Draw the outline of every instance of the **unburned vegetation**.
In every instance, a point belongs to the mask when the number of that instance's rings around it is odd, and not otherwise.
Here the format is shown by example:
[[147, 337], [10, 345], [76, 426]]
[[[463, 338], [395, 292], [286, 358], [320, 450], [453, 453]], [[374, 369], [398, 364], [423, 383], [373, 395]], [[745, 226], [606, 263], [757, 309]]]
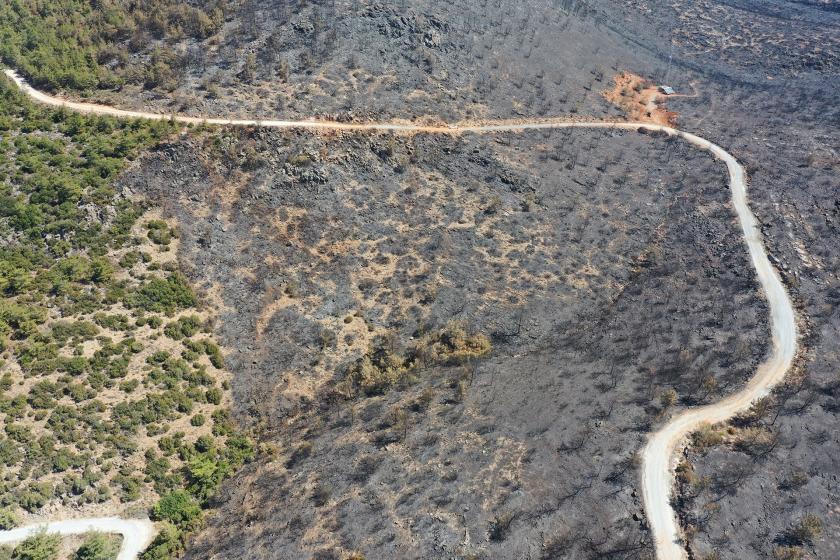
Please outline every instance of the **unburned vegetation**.
[[[166, 47], [170, 41], [209, 38], [220, 29], [224, 20], [225, 0], [202, 2], [200, 6], [168, 0], [145, 0], [138, 2], [119, 0], [92, 1], [88, 0], [58, 0], [45, 3], [34, 0], [17, 0], [0, 6], [0, 57], [27, 76], [35, 85], [52, 89], [66, 89], [90, 92], [96, 89], [119, 88], [127, 83], [172, 90], [178, 85], [179, 56]], [[131, 57], [144, 55], [144, 63], [139, 64]]]
[[[136, 202], [117, 194], [112, 185], [116, 176], [136, 154], [159, 143], [173, 131], [172, 124], [92, 118], [32, 106], [4, 79], [0, 84], [0, 152], [3, 156], [3, 179], [0, 183], [0, 230], [5, 241], [0, 252], [0, 428], [0, 456], [3, 466], [0, 494], [5, 529], [46, 512], [110, 512], [147, 507], [175, 492], [187, 493], [195, 506], [187, 520], [159, 516], [172, 524], [164, 541], [143, 557], [162, 560], [179, 554], [186, 532], [201, 525], [202, 511], [222, 481], [255, 455], [252, 441], [241, 432], [229, 413], [228, 380], [220, 348], [212, 339], [213, 319], [178, 269], [176, 230]], [[36, 558], [49, 542], [33, 541], [16, 548], [12, 558]], [[80, 554], [107, 545], [93, 540]]]

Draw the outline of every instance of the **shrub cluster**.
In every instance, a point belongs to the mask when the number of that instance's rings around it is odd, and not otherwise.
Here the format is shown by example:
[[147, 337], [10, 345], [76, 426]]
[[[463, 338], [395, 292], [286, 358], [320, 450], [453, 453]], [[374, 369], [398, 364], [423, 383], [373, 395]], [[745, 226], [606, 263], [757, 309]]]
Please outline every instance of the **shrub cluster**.
[[[186, 534], [195, 528], [219, 484], [254, 454], [252, 442], [238, 432], [223, 402], [223, 393], [202, 355], [217, 369], [224, 366], [221, 350], [212, 340], [195, 338], [207, 325], [195, 314], [172, 315], [195, 306], [197, 298], [186, 281], [174, 268], [154, 269], [151, 256], [135, 248], [145, 242], [131, 233], [144, 208], [117, 195], [112, 186], [115, 176], [138, 151], [153, 146], [175, 129], [169, 122], [119, 121], [33, 106], [4, 78], [0, 78], [0, 233], [4, 240], [0, 250], [0, 458], [4, 470], [0, 486], [0, 529], [16, 525], [20, 509], [35, 513], [48, 504], [74, 506], [118, 500], [129, 503], [153, 491], [163, 498], [152, 514], [168, 524], [145, 558], [172, 558], [182, 549]], [[9, 553], [15, 558], [52, 558], [52, 537], [36, 534]], [[114, 542], [92, 534], [75, 554], [76, 559], [110, 558]], [[0, 38], [9, 33], [3, 13], [31, 9], [35, 2], [19, 0], [0, 6]], [[144, 225], [151, 243], [167, 244], [173, 232], [152, 221]], [[42, 4], [44, 17], [74, 2], [61, 1]], [[179, 348], [174, 354], [157, 349], [156, 340]], [[169, 428], [180, 420], [192, 436]]]
[[460, 365], [486, 356], [491, 350], [490, 340], [480, 334], [469, 334], [461, 324], [453, 323], [427, 334], [412, 344], [403, 352], [398, 352], [382, 341], [372, 348], [361, 358], [349, 367], [344, 378], [336, 385], [336, 391], [347, 398], [361, 393], [367, 395], [382, 394], [393, 386], [410, 382], [419, 368], [434, 365]]
[[157, 39], [206, 38], [217, 32], [224, 21], [224, 0], [201, 2], [201, 7], [174, 0], [145, 0], [141, 2], [114, 0], [103, 2], [92, 0], [52, 0], [45, 2], [30, 0], [15, 0], [0, 4], [0, 58], [22, 71], [35, 85], [51, 89], [62, 88], [81, 90], [117, 87], [127, 82], [144, 83], [151, 87], [159, 86], [170, 87], [178, 80], [178, 60], [161, 49], [153, 51], [144, 65], [132, 64], [131, 54], [145, 53]]

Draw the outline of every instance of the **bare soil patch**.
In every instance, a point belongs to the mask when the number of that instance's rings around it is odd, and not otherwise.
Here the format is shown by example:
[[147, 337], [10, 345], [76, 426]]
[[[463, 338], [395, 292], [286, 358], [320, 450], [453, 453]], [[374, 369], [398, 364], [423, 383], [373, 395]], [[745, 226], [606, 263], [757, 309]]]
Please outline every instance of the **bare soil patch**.
[[613, 86], [602, 93], [605, 99], [623, 110], [629, 120], [634, 121], [652, 123], [676, 127], [678, 114], [664, 108], [664, 96], [659, 92], [658, 87], [639, 75], [626, 71], [616, 75], [613, 79]]

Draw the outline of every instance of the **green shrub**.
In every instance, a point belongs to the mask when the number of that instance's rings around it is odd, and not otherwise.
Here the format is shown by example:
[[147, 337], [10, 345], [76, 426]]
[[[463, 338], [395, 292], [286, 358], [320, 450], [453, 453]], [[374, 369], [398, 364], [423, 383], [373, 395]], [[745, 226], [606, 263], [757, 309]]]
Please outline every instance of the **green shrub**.
[[199, 455], [189, 460], [187, 467], [188, 491], [199, 500], [204, 501], [213, 496], [216, 490], [223, 480], [232, 474], [233, 470], [230, 464], [223, 460], [205, 455]]
[[156, 330], [163, 324], [163, 320], [157, 316], [151, 316], [149, 317], [138, 318], [136, 322], [136, 326], [141, 326], [148, 325], [152, 330]]
[[214, 450], [215, 447], [215, 443], [212, 437], [207, 435], [203, 435], [196, 439], [194, 446], [195, 450], [199, 453], [207, 453]]
[[[17, 515], [12, 509], [8, 508], [2, 508], [0, 511], [0, 530], [8, 530], [17, 527], [20, 523], [20, 519]], [[6, 464], [5, 462], [2, 464]]]
[[100, 284], [110, 281], [112, 279], [114, 272], [114, 268], [110, 261], [104, 257], [96, 257], [91, 260], [91, 273], [90, 278], [92, 282]]
[[143, 483], [142, 479], [136, 476], [124, 475], [118, 475], [114, 477], [114, 482], [118, 484], [120, 487], [121, 492], [120, 499], [122, 503], [135, 501], [140, 498], [140, 491]]
[[3, 300], [0, 300], [0, 333], [7, 332], [11, 333], [14, 337], [23, 338], [36, 332], [36, 325], [44, 322], [46, 318], [46, 309], [35, 306], [23, 306], [16, 303]]
[[165, 312], [170, 313], [180, 309], [192, 307], [196, 305], [195, 295], [180, 274], [171, 274], [165, 279], [154, 279], [141, 286], [136, 292], [129, 296], [128, 305], [149, 312]]
[[61, 397], [63, 393], [62, 387], [50, 381], [45, 380], [35, 383], [30, 389], [27, 401], [32, 408], [37, 409], [52, 409], [56, 404], [56, 399]]
[[75, 356], [71, 357], [60, 357], [57, 364], [57, 370], [64, 371], [73, 376], [81, 376], [88, 368], [88, 360], [82, 356]]
[[141, 256], [139, 251], [129, 251], [123, 255], [119, 262], [120, 266], [125, 269], [130, 269], [141, 260]]
[[179, 526], [189, 523], [200, 517], [202, 511], [200, 505], [190, 493], [184, 490], [177, 490], [162, 497], [152, 509], [152, 518], [157, 521], [168, 521], [174, 525]]
[[64, 346], [71, 341], [83, 341], [92, 339], [99, 334], [99, 327], [88, 321], [58, 321], [52, 325], [51, 330], [52, 337], [59, 345]]
[[119, 541], [104, 534], [99, 532], [94, 532], [87, 534], [84, 541], [74, 554], [73, 560], [115, 560], [119, 551], [120, 547]]
[[220, 436], [228, 435], [234, 433], [234, 426], [227, 409], [219, 409], [213, 412], [212, 417], [214, 423], [212, 430], [213, 435]]
[[169, 245], [174, 234], [174, 233], [163, 220], [152, 220], [147, 223], [147, 236], [152, 242], [158, 245]]
[[64, 390], [67, 395], [76, 403], [91, 399], [96, 396], [96, 392], [92, 389], [80, 383], [78, 384], [70, 384], [66, 386]]
[[209, 340], [203, 340], [204, 351], [209, 358], [212, 365], [218, 369], [224, 369], [225, 365], [223, 356], [220, 349], [216, 344]]
[[13, 560], [54, 560], [58, 558], [61, 541], [61, 537], [56, 534], [48, 534], [45, 532], [40, 532], [27, 538], [23, 541], [15, 548], [12, 556]]
[[181, 317], [178, 320], [167, 324], [164, 330], [165, 335], [175, 340], [180, 340], [184, 338], [190, 338], [198, 332], [202, 325], [201, 319], [196, 315], [191, 315], [187, 316]]
[[131, 327], [128, 316], [120, 314], [116, 314], [96, 313], [93, 318], [95, 323], [101, 327], [115, 331], [126, 331], [131, 330]]
[[182, 532], [171, 524], [165, 523], [152, 542], [146, 550], [140, 555], [140, 560], [171, 560], [178, 557], [184, 549], [184, 545]]
[[227, 440], [227, 447], [225, 451], [225, 455], [229, 463], [237, 468], [243, 464], [250, 461], [254, 458], [255, 454], [254, 442], [247, 436], [240, 434], [231, 435]]
[[126, 393], [130, 393], [134, 392], [139, 385], [139, 381], [136, 379], [132, 379], [127, 381], [121, 382], [119, 386], [120, 390]]
[[207, 402], [213, 404], [217, 405], [221, 403], [222, 395], [221, 391], [216, 388], [212, 388], [206, 391], [206, 398]]

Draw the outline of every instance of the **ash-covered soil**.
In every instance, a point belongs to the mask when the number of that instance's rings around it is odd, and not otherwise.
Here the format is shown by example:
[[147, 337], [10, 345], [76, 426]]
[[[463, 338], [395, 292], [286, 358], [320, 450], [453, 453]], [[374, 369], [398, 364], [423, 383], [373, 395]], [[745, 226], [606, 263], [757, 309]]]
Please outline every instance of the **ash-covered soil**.
[[[838, 203], [840, 160], [840, 106], [836, 97], [840, 82], [836, 69], [840, 31], [836, 2], [727, 2], [714, 2], [699, 25], [678, 24], [676, 18], [685, 3], [648, 2], [648, 10], [633, 9], [637, 2], [610, 3], [609, 8], [630, 36], [666, 57], [673, 38], [671, 77], [681, 81], [696, 80], [700, 97], [678, 99], [681, 126], [729, 148], [748, 168], [751, 205], [761, 222], [768, 250], [793, 297], [801, 318], [801, 360], [789, 380], [758, 415], [735, 421], [719, 444], [700, 447], [687, 455], [693, 473], [681, 488], [683, 517], [695, 557], [744, 558], [832, 558], [840, 556], [840, 516], [837, 511], [840, 442], [835, 435], [838, 422], [838, 338], [840, 291], [840, 207]], [[764, 37], [739, 49], [733, 40], [727, 49], [696, 50], [685, 35], [722, 37], [733, 30]], [[796, 529], [809, 514], [817, 517], [822, 530], [806, 540]], [[724, 18], [711, 16], [722, 11], [730, 15]], [[734, 18], [739, 18], [738, 27], [730, 28]], [[622, 5], [621, 18], [615, 8]]]
[[[114, 103], [199, 113], [316, 116], [330, 113], [342, 118], [429, 116], [436, 119], [588, 114], [595, 117], [616, 116], [599, 92], [609, 86], [611, 75], [626, 70], [698, 95], [668, 100], [668, 108], [679, 112], [678, 125], [724, 146], [745, 164], [750, 174], [750, 202], [761, 222], [771, 257], [788, 285], [802, 319], [801, 361], [788, 387], [784, 388], [763, 418], [736, 424], [720, 444], [687, 454], [700, 486], [683, 488], [680, 505], [693, 551], [699, 558], [717, 551], [721, 557], [767, 558], [770, 554], [804, 554], [818, 558], [837, 556], [840, 518], [834, 510], [839, 442], [832, 436], [837, 420], [838, 166], [840, 166], [839, 37], [837, 2], [821, 1], [681, 0], [559, 2], [557, 5], [537, 6], [533, 2], [408, 2], [403, 6], [355, 2], [353, 5], [262, 3], [227, 22], [217, 44], [184, 45], [183, 72], [173, 94], [127, 90], [113, 96]], [[576, 287], [567, 297], [529, 292], [520, 301], [541, 301], [521, 313], [538, 324], [532, 332], [549, 332], [545, 324], [569, 326], [579, 312], [581, 335], [539, 334], [535, 340], [552, 340], [550, 352], [562, 365], [592, 362], [585, 373], [621, 364], [622, 335], [609, 335], [611, 312], [627, 323], [630, 345], [643, 355], [651, 328], [676, 333], [679, 326], [659, 324], [661, 315], [636, 316], [645, 305], [632, 304], [622, 312], [622, 296], [612, 310], [607, 303], [616, 293], [609, 282], [592, 283], [596, 296]], [[307, 418], [321, 405], [310, 385], [269, 393], [239, 387], [241, 408]], [[517, 303], [489, 315], [477, 295], [461, 287], [447, 309], [459, 309], [463, 303], [471, 327], [486, 332], [521, 333], [531, 328], [524, 318], [520, 325]], [[733, 304], [731, 298], [703, 297], [706, 284], [681, 285], [686, 296], [684, 315], [693, 321], [696, 298], [725, 316], [756, 305]], [[564, 511], [574, 538], [579, 524], [595, 530], [570, 512], [600, 505], [615, 512], [628, 505], [590, 489]], [[240, 365], [254, 359], [253, 373], [264, 364], [262, 352], [293, 356], [321, 321], [308, 330], [294, 331], [301, 339], [260, 351], [259, 342], [246, 349]], [[706, 366], [688, 372], [683, 361], [670, 366], [675, 373], [663, 374], [661, 363], [654, 368], [657, 387], [665, 387], [669, 374], [683, 400], [693, 393], [687, 380]], [[320, 380], [330, 380], [332, 365], [341, 365], [352, 354], [337, 354], [311, 367], [311, 349], [295, 367]], [[490, 553], [527, 540], [537, 550], [548, 537], [524, 532], [528, 516], [514, 516], [513, 531], [523, 536], [488, 545]], [[791, 527], [810, 513], [820, 517], [822, 535], [798, 544], [789, 538]], [[722, 390], [749, 372], [743, 360], [734, 361], [712, 372]], [[439, 324], [450, 317], [439, 305], [436, 311], [415, 312], [395, 344], [405, 344], [415, 325], [432, 318]], [[264, 505], [271, 502], [263, 489], [246, 496], [241, 486], [235, 498], [259, 511], [288, 515]], [[491, 357], [476, 365], [477, 373], [494, 363], [507, 344], [525, 344], [529, 337], [494, 337]], [[493, 256], [453, 250], [449, 258], [466, 267]], [[235, 300], [244, 310], [259, 307], [266, 287]], [[587, 385], [578, 378], [566, 385], [572, 404], [567, 407], [586, 407], [575, 398]], [[242, 260], [233, 247], [202, 267], [216, 271], [224, 260]], [[624, 451], [639, 447], [641, 432], [617, 437]], [[283, 538], [309, 550], [345, 545]], [[616, 391], [638, 395], [639, 389], [617, 382], [615, 389], [598, 391], [599, 399]], [[590, 346], [570, 358], [557, 350], [562, 345]], [[555, 553], [556, 557], [573, 557], [589, 545], [583, 537], [573, 539], [578, 553]], [[466, 286], [490, 281], [462, 271], [462, 283]], [[270, 525], [265, 512], [252, 526], [255, 533]], [[218, 527], [237, 516], [230, 501]], [[266, 283], [265, 276], [243, 277], [241, 292], [247, 283]], [[720, 350], [734, 353], [736, 340], [721, 341]], [[629, 231], [640, 243], [650, 243], [651, 234]], [[588, 197], [591, 190], [572, 183], [580, 191], [575, 206]], [[642, 541], [644, 532], [609, 531]], [[584, 432], [588, 424], [569, 422], [567, 431]], [[503, 274], [512, 282], [519, 276], [504, 262]], [[267, 332], [253, 312], [252, 332]], [[458, 240], [488, 242], [481, 232]], [[644, 167], [628, 162], [626, 178]], [[545, 238], [571, 251], [563, 237]], [[398, 407], [397, 393], [391, 393], [386, 406]], [[590, 342], [593, 331], [611, 344]], [[440, 177], [461, 185], [461, 180], [441, 171]], [[540, 175], [545, 162], [525, 168]], [[625, 276], [602, 272], [621, 285]], [[283, 332], [281, 319], [272, 319], [275, 332]], [[232, 327], [227, 336], [233, 341], [242, 327]], [[300, 320], [290, 314], [285, 325], [298, 325]], [[271, 371], [250, 375], [254, 379], [271, 377]], [[255, 489], [266, 486], [251, 472]], [[382, 299], [385, 307], [393, 307], [396, 297]], [[316, 458], [321, 435], [312, 437]], [[686, 174], [705, 185], [705, 175]], [[322, 189], [306, 199], [322, 200]], [[317, 234], [324, 220], [308, 227]], [[669, 271], [660, 282], [680, 277]], [[759, 446], [743, 444], [754, 435]], [[569, 271], [585, 261], [569, 261]], [[558, 169], [570, 178], [578, 171]], [[269, 399], [252, 398], [255, 394], [271, 394]], [[554, 478], [545, 488], [560, 488]], [[245, 163], [249, 154], [233, 153]]]
[[[697, 119], [712, 134], [729, 137], [735, 153], [747, 164], [751, 177], [751, 198], [770, 252], [799, 309], [802, 330], [800, 363], [760, 416], [736, 424], [739, 433], [718, 448], [688, 454], [703, 484], [686, 491], [686, 520], [698, 553], [720, 552], [721, 557], [768, 558], [776, 549], [797, 548], [805, 557], [830, 558], [840, 555], [840, 519], [835, 508], [840, 470], [836, 429], [840, 417], [837, 402], [840, 311], [840, 252], [837, 240], [840, 235], [838, 131], [840, 116], [836, 103], [811, 88], [793, 88], [788, 92], [767, 88], [731, 87], [720, 93], [727, 103], [757, 108], [758, 112], [777, 115], [757, 123], [750, 114], [740, 114], [724, 127], [703, 115], [683, 115], [686, 121]], [[819, 517], [823, 533], [809, 542], [789, 538], [791, 528], [808, 514]], [[737, 443], [742, 438], [757, 438], [761, 444], [757, 450]], [[729, 487], [724, 481], [738, 479], [739, 483]], [[794, 95], [782, 104], [778, 96]], [[714, 110], [720, 110], [722, 103], [713, 102]]]
[[[221, 309], [220, 337], [228, 347], [234, 397], [242, 420], [264, 425], [264, 441], [277, 451], [239, 474], [219, 497], [220, 511], [193, 543], [194, 558], [343, 558], [357, 550], [367, 558], [518, 557], [547, 558], [650, 558], [652, 553], [639, 498], [634, 454], [670, 406], [708, 402], [740, 387], [766, 352], [766, 316], [730, 205], [724, 166], [686, 144], [645, 134], [579, 130], [482, 137], [346, 135], [331, 137], [240, 129], [214, 141], [185, 140], [147, 158], [123, 177], [121, 189], [156, 200], [180, 225], [182, 267]], [[455, 325], [489, 339], [493, 347], [487, 356], [454, 364], [430, 356], [385, 391], [337, 396], [336, 389], [366, 353], [401, 357], [421, 339]], [[677, 403], [670, 405], [668, 391], [676, 390]]]
[[[196, 115], [223, 115], [268, 118], [306, 118], [322, 116], [364, 120], [389, 118], [445, 120], [531, 117], [575, 114], [620, 114], [599, 96], [614, 74], [624, 69], [627, 54], [624, 37], [609, 31], [599, 20], [586, 16], [591, 10], [586, 3], [570, 0], [547, 4], [533, 0], [519, 2], [419, 0], [397, 3], [366, 0], [311, 2], [280, 0], [267, 1], [243, 0], [219, 33], [201, 42], [187, 40], [165, 45], [149, 37], [149, 49], [133, 56], [132, 64], [150, 61], [154, 46], [166, 47], [173, 78], [166, 86], [151, 90], [129, 85], [118, 92], [98, 92], [97, 99], [123, 106], [183, 112]], [[655, 59], [647, 59], [645, 66], [636, 70], [651, 75]]]
[[597, 7], [594, 11], [611, 29], [647, 50], [677, 58], [671, 66], [674, 71], [671, 77], [677, 78], [685, 66], [700, 72], [726, 74], [740, 81], [754, 84], [776, 79], [797, 79], [813, 74], [835, 76], [840, 66], [840, 4], [834, 0], [625, 0], [617, 2], [593, 0], [587, 4]]

